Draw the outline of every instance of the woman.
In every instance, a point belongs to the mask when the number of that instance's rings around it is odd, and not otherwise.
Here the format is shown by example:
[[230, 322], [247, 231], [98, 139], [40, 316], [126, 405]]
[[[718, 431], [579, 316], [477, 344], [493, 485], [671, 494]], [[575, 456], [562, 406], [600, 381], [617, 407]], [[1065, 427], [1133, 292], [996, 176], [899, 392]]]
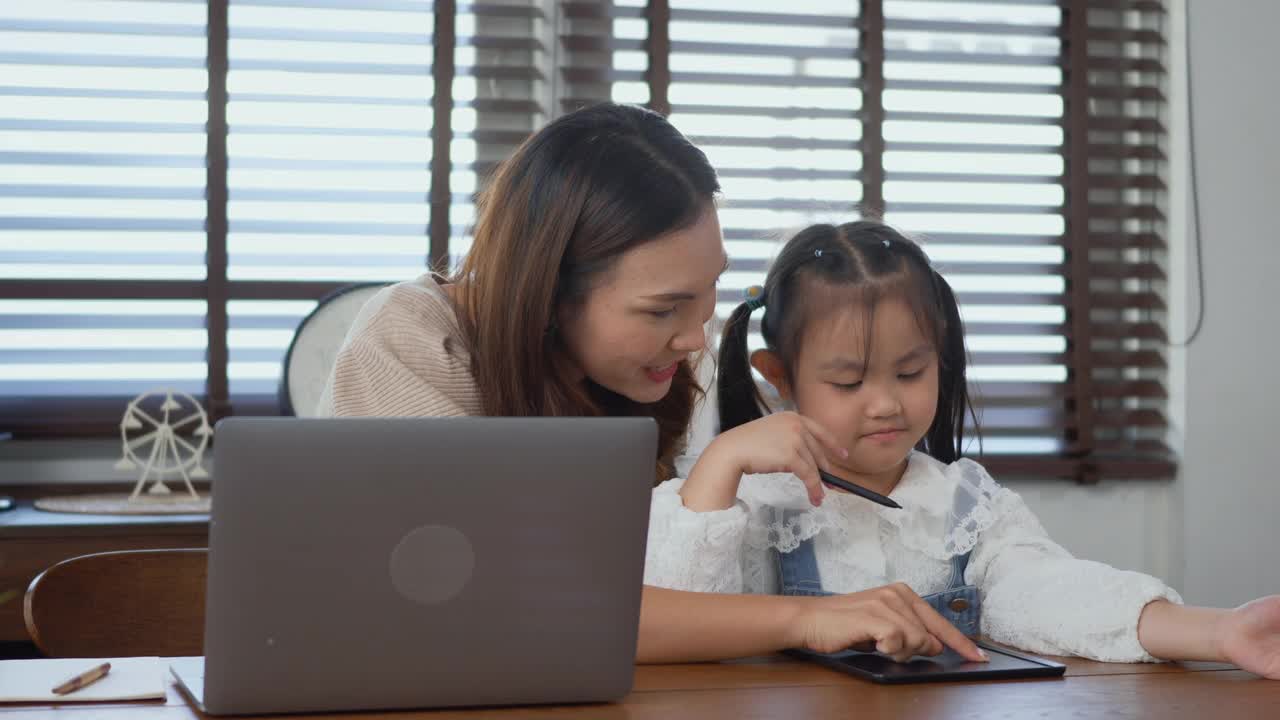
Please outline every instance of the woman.
[[[705, 155], [658, 114], [636, 107], [603, 104], [561, 117], [531, 137], [500, 168], [479, 200], [473, 247], [456, 273], [442, 280], [429, 275], [383, 290], [363, 308], [342, 349], [321, 402], [320, 414], [355, 416], [652, 416], [660, 428], [654, 479], [669, 479], [700, 393], [690, 361], [706, 344], [703, 328], [714, 312], [717, 279], [727, 265], [714, 199], [720, 185]], [[938, 614], [904, 605], [902, 588], [878, 589], [815, 604], [812, 599], [694, 593], [645, 587], [637, 659], [642, 662], [713, 659], [752, 655], [806, 644], [811, 627], [830, 627], [832, 613], [844, 618], [848, 645], [893, 633], [905, 637], [936, 637], [970, 655], [978, 651]]]
[[479, 200], [473, 247], [457, 272], [443, 283], [429, 276], [385, 290], [365, 307], [338, 359], [320, 411], [336, 415], [531, 416], [650, 415], [660, 427], [657, 479], [667, 479], [700, 393], [689, 360], [706, 345], [702, 327], [714, 311], [716, 281], [726, 262], [714, 201], [719, 182], [704, 155], [659, 115], [636, 107], [602, 105], [563, 117], [528, 140], [498, 171]]

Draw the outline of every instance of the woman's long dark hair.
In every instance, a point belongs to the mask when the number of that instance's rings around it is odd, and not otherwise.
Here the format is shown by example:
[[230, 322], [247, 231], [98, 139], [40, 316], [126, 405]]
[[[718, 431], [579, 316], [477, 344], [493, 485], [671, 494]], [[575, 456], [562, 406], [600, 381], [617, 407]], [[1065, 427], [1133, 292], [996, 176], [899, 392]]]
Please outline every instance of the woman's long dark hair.
[[558, 308], [582, 303], [593, 286], [628, 251], [671, 232], [691, 226], [713, 205], [720, 184], [705, 155], [659, 114], [639, 107], [605, 103], [564, 115], [529, 138], [499, 168], [479, 199], [473, 246], [458, 271], [449, 279], [459, 287], [461, 324], [487, 416], [653, 416], [659, 425], [658, 480], [674, 475], [674, 458], [689, 428], [694, 405], [702, 393], [688, 360], [680, 364], [667, 395], [655, 403], [640, 404], [589, 381], [576, 381], [566, 369], [566, 350], [554, 322]]
[[[935, 419], [917, 448], [947, 464], [962, 456], [966, 413], [976, 422], [966, 383], [966, 356], [962, 324], [953, 290], [933, 267], [920, 246], [881, 222], [864, 220], [837, 226], [822, 224], [803, 229], [786, 244], [768, 272], [764, 286], [761, 329], [767, 348], [780, 356], [790, 382], [794, 382], [793, 369], [805, 327], [817, 312], [829, 312], [833, 301], [861, 304], [870, 318], [878, 301], [887, 296], [901, 297], [911, 307], [920, 329], [939, 354], [939, 391]], [[718, 360], [718, 402], [721, 432], [762, 417], [767, 406], [752, 375], [747, 342], [753, 303], [743, 302], [732, 312], [724, 329]]]

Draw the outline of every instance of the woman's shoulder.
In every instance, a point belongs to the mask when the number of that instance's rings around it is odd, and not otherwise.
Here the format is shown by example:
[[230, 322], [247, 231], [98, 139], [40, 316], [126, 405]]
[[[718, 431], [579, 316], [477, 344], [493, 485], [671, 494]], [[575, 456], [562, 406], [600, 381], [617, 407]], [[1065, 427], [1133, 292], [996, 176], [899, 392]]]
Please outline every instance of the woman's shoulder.
[[478, 415], [482, 410], [458, 320], [449, 296], [433, 277], [427, 276], [391, 285], [379, 291], [361, 308], [339, 351], [321, 405], [335, 415]]
[[455, 369], [470, 367], [457, 317], [450, 299], [441, 286], [428, 274], [413, 280], [392, 284], [379, 291], [360, 310], [350, 329], [338, 357], [347, 361], [377, 357], [393, 360], [418, 374], [433, 374], [437, 371], [451, 374]]
[[428, 274], [412, 280], [392, 284], [379, 291], [362, 307], [349, 330], [341, 352], [346, 353], [358, 348], [371, 349], [400, 358], [411, 359], [416, 363], [438, 364], [444, 362], [451, 365], [456, 360], [465, 360], [467, 355], [457, 315], [452, 302], [442, 286]]
[[409, 338], [422, 338], [424, 333], [428, 336], [458, 335], [460, 328], [454, 306], [444, 287], [430, 274], [425, 274], [417, 278], [389, 285], [381, 290], [370, 299], [358, 315], [353, 326], [357, 330], [367, 330], [396, 337], [404, 330], [413, 330]]

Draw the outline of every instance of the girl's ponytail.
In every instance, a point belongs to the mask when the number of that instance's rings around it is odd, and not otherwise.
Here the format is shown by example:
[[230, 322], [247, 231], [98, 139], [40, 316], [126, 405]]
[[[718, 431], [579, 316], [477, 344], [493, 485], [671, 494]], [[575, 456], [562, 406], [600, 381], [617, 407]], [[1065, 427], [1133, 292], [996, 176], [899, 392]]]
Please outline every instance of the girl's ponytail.
[[749, 358], [748, 339], [752, 311], [758, 306], [758, 299], [752, 299], [737, 306], [728, 318], [722, 335], [717, 364], [717, 385], [719, 420], [719, 433], [763, 417], [762, 407], [763, 402], [753, 376]]

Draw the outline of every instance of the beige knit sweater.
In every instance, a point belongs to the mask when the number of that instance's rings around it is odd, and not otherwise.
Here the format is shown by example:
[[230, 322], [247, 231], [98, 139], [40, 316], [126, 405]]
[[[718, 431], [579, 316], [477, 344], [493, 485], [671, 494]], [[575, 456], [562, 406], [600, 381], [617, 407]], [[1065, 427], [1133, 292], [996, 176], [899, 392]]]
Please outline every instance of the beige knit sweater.
[[413, 280], [392, 285], [376, 294], [361, 310], [344, 340], [316, 411], [320, 416], [462, 416], [483, 414], [481, 397], [470, 369], [470, 358], [463, 342], [457, 316], [449, 297], [429, 274]]

